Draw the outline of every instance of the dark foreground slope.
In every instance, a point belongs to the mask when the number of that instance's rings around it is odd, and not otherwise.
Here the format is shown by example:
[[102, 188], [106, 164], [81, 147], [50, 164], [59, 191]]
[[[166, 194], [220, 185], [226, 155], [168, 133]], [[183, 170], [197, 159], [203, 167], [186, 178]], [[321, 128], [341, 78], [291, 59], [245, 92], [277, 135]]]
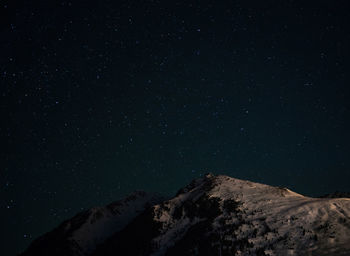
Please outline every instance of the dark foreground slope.
[[169, 200], [163, 200], [139, 193], [126, 200], [101, 208], [94, 208], [63, 223], [58, 228], [38, 239], [22, 254], [23, 256], [36, 255], [91, 255], [95, 256], [110, 255], [350, 255], [350, 198], [309, 198], [285, 189], [223, 176], [214, 176], [210, 174], [198, 179], [179, 191], [175, 197]]
[[102, 243], [115, 233], [121, 230], [138, 215], [155, 204], [160, 202], [164, 199], [157, 196], [148, 194], [142, 191], [138, 191], [133, 193], [124, 199], [115, 202], [103, 207], [95, 207], [83, 212], [64, 222], [52, 231], [45, 234], [34, 241], [22, 255], [53, 256], [66, 256], [89, 255], [95, 251], [97, 245]]

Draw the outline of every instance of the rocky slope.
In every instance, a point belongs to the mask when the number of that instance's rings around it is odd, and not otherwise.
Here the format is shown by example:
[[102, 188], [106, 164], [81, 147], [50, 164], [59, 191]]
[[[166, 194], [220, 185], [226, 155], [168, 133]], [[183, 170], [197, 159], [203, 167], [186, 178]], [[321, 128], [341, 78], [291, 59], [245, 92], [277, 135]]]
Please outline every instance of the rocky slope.
[[[106, 255], [350, 255], [350, 198], [312, 198], [303, 196], [287, 189], [236, 179], [226, 176], [216, 176], [209, 174], [204, 177], [196, 180], [178, 192], [176, 196], [169, 200], [160, 201], [144, 196], [137, 209], [125, 207], [121, 211], [118, 204], [114, 207], [107, 206], [103, 208], [103, 214], [95, 214], [99, 211], [94, 209], [78, 215], [33, 243], [23, 255], [91, 255], [95, 256]], [[115, 215], [115, 211], [124, 213]]]

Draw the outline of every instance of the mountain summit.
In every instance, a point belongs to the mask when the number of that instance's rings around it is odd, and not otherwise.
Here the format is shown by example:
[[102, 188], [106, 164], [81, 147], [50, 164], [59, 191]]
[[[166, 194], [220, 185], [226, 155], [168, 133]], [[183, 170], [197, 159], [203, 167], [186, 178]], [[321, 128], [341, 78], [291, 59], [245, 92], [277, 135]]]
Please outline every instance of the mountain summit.
[[175, 197], [168, 200], [142, 192], [137, 192], [125, 199], [104, 207], [94, 208], [79, 214], [63, 223], [57, 228], [34, 241], [21, 256], [62, 255], [70, 256], [147, 255], [316, 255], [350, 255], [350, 198], [309, 198], [284, 188], [270, 186], [220, 175], [208, 174], [202, 178], [196, 179], [177, 193]]

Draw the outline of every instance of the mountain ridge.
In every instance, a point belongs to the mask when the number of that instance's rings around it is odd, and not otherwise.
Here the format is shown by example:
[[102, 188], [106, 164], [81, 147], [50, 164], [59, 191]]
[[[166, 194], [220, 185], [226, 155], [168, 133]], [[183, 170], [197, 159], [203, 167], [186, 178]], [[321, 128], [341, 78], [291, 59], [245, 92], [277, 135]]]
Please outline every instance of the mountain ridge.
[[[67, 231], [65, 239], [66, 243], [60, 244], [50, 241], [59, 249], [66, 248], [65, 255], [79, 256], [84, 255], [98, 256], [103, 255], [115, 255], [121, 253], [129, 255], [281, 255], [350, 255], [350, 198], [313, 198], [304, 196], [285, 188], [271, 186], [221, 175], [206, 174], [179, 190], [173, 198], [167, 199], [151, 196], [146, 193], [140, 193], [128, 200], [129, 204], [121, 210], [119, 206], [127, 203], [122, 200], [113, 208], [118, 214], [113, 222], [103, 214], [97, 214], [98, 210], [89, 211], [88, 217], [82, 215], [81, 222], [76, 221], [76, 226], [69, 226], [74, 230], [69, 233], [69, 228], [63, 225]], [[31, 246], [21, 255], [25, 256], [36, 255], [43, 255], [44, 250], [36, 240], [37, 246]], [[98, 222], [106, 225], [90, 225], [92, 216], [99, 216]], [[136, 211], [132, 203], [138, 200], [142, 201]], [[129, 216], [123, 222], [121, 216]], [[91, 237], [91, 233], [100, 235]], [[49, 250], [50, 255], [57, 255]], [[107, 205], [101, 209], [109, 209]], [[110, 226], [114, 222], [120, 224]]]

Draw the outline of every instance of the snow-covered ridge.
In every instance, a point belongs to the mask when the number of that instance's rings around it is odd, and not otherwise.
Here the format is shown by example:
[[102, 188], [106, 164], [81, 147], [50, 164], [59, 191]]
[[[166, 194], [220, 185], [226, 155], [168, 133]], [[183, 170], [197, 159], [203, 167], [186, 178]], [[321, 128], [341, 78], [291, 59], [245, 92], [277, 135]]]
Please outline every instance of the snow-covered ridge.
[[[221, 236], [217, 244], [217, 252], [230, 254], [227, 255], [253, 255], [258, 252], [268, 255], [350, 255], [350, 199], [342, 198], [333, 199], [313, 198], [303, 196], [287, 189], [236, 179], [226, 176], [214, 176], [209, 174], [203, 179], [194, 181], [195, 186], [190, 186], [179, 193], [177, 197], [165, 203], [166, 211], [160, 204], [154, 207], [157, 216], [156, 220], [164, 223], [165, 228], [158, 237], [152, 239], [162, 252], [182, 240], [180, 234], [186, 234], [190, 227], [208, 219], [204, 217], [191, 220], [188, 210], [182, 205], [200, 205], [202, 197], [216, 201], [218, 215], [213, 218], [210, 224], [212, 228], [209, 233]], [[182, 208], [180, 217], [175, 217], [178, 207]], [[211, 209], [203, 207], [207, 211]]]
[[[51, 233], [63, 235], [65, 243], [59, 242], [49, 235], [34, 243], [23, 255], [88, 255], [96, 256], [107, 255], [269, 255], [350, 255], [350, 198], [316, 198], [306, 197], [285, 188], [275, 187], [220, 175], [209, 174], [193, 181], [168, 200], [161, 200], [140, 192], [124, 200], [102, 207], [93, 208], [67, 221]], [[47, 251], [41, 244], [48, 244], [56, 249], [70, 248], [60, 254], [55, 254], [52, 250]]]
[[163, 200], [162, 196], [147, 193], [143, 191], [136, 191], [122, 199], [105, 206], [95, 207], [78, 214], [72, 218], [64, 222], [57, 228], [34, 241], [23, 255], [72, 255], [77, 256], [90, 255], [96, 248], [96, 246], [100, 244], [113, 234], [119, 231], [123, 228], [134, 218], [146, 209]]

